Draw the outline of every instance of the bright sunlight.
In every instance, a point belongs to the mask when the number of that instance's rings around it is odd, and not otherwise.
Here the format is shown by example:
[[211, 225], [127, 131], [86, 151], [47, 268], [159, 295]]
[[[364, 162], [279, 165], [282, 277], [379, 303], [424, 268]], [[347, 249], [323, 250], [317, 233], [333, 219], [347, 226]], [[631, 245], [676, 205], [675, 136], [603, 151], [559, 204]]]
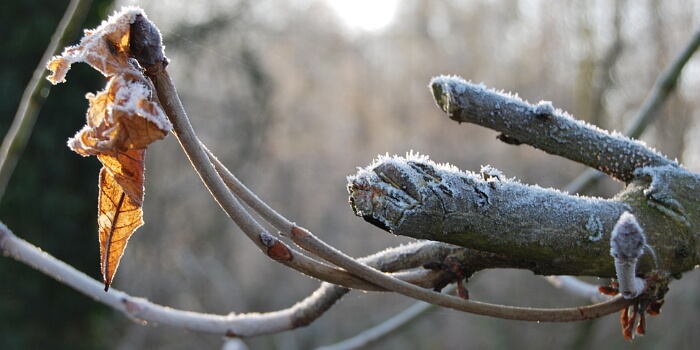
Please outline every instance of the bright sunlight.
[[349, 27], [354, 30], [361, 30], [370, 32], [381, 30], [390, 24], [394, 17], [397, 8], [398, 0], [327, 0], [328, 4], [333, 8], [341, 20]]

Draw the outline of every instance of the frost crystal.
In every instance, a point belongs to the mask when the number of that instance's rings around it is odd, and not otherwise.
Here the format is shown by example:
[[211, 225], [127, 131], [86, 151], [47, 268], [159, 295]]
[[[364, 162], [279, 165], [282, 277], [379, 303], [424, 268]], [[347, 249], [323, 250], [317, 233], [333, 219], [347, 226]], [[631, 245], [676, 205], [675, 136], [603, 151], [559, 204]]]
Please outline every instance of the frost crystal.
[[53, 73], [47, 78], [51, 83], [56, 84], [64, 82], [67, 73], [73, 63], [86, 62], [107, 77], [114, 75], [121, 71], [134, 69], [128, 62], [129, 31], [131, 25], [139, 15], [145, 18], [146, 16], [143, 10], [137, 7], [124, 7], [121, 11], [111, 16], [97, 28], [92, 30], [85, 30], [84, 36], [78, 45], [67, 47], [60, 56], [54, 56], [46, 66]]
[[591, 234], [587, 237], [591, 241], [599, 241], [603, 236], [603, 227], [602, 223], [599, 218], [592, 214], [589, 218], [586, 224], [586, 230]]

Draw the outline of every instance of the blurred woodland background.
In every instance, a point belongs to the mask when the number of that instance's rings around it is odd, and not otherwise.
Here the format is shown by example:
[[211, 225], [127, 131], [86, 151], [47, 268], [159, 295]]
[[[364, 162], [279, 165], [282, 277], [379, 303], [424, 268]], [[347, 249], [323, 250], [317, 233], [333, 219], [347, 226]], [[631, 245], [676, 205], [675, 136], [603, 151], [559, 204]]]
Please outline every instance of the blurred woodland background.
[[[360, 257], [409, 240], [387, 234], [354, 216], [348, 204], [345, 178], [383, 153], [402, 155], [411, 150], [474, 172], [486, 163], [525, 183], [562, 189], [585, 167], [523, 146], [509, 146], [495, 139], [495, 132], [473, 125], [457, 125], [436, 107], [426, 86], [433, 75], [450, 74], [518, 94], [528, 101], [551, 100], [555, 106], [602, 128], [624, 131], [657, 77], [700, 25], [700, 1], [610, 1], [564, 2], [529, 0], [434, 1], [414, 0], [398, 2], [389, 25], [372, 31], [348, 25], [325, 0], [151, 1], [94, 1], [82, 28], [94, 28], [120, 5], [140, 5], [163, 33], [170, 72], [196, 131], [205, 144], [245, 183], [274, 208], [349, 255]], [[188, 163], [174, 136], [150, 146], [146, 174], [145, 224], [131, 239], [112, 287], [176, 308], [213, 313], [271, 311], [290, 306], [313, 291], [319, 283], [271, 261], [249, 242], [218, 207]], [[66, 84], [51, 88], [26, 149], [0, 205], [0, 219], [16, 234], [100, 281], [96, 221], [98, 163], [97, 159], [80, 157], [65, 146], [66, 140], [82, 127], [87, 103], [84, 94], [102, 89], [105, 79], [84, 64], [73, 67]], [[0, 348], [111, 349], [164, 349], [221, 348], [222, 338], [155, 325], [141, 326], [13, 259], [0, 259]], [[493, 349], [592, 348], [691, 349], [700, 342], [698, 274], [695, 270], [672, 284], [661, 315], [648, 319], [647, 336], [625, 345], [616, 315], [582, 323], [542, 324], [500, 320], [436, 308], [374, 348], [488, 348]], [[69, 1], [37, 1], [4, 3], [0, 23], [6, 41], [0, 50], [0, 135], [7, 133], [23, 90]], [[415, 302], [399, 295], [353, 292], [309, 327], [276, 335], [244, 340], [252, 349], [304, 349], [331, 344], [377, 324]], [[700, 54], [687, 64], [677, 90], [641, 139], [695, 172], [700, 171]], [[529, 271], [482, 271], [467, 284], [473, 299], [512, 305], [555, 307], [583, 305], [588, 302], [565, 294]], [[586, 195], [611, 197], [623, 186], [607, 180]]]

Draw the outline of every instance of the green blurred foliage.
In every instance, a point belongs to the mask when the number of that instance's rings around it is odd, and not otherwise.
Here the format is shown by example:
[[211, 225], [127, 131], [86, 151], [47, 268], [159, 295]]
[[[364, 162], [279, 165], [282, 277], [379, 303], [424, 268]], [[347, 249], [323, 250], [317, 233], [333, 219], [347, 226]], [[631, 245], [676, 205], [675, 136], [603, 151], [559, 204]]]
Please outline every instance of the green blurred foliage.
[[[87, 106], [86, 93], [99, 91], [106, 80], [86, 65], [76, 65], [67, 76], [71, 83], [52, 87], [39, 114], [33, 133], [12, 177], [0, 206], [0, 218], [15, 234], [94, 277], [99, 278], [99, 257], [96, 229], [97, 180], [99, 164], [96, 159], [80, 157], [66, 147], [66, 140], [82, 127]], [[29, 267], [9, 259], [0, 259], [0, 349], [50, 348], [55, 349], [80, 349], [103, 348], [108, 337], [101, 336], [103, 320], [111, 314], [103, 305], [85, 299], [77, 292]], [[70, 1], [41, 0], [4, 3], [0, 16], [0, 32], [5, 33], [0, 52], [0, 135], [5, 135], [10, 127], [24, 89]], [[77, 42], [83, 28], [96, 27], [108, 14], [112, 1], [94, 1], [86, 17], [86, 22], [72, 30], [70, 44]]]

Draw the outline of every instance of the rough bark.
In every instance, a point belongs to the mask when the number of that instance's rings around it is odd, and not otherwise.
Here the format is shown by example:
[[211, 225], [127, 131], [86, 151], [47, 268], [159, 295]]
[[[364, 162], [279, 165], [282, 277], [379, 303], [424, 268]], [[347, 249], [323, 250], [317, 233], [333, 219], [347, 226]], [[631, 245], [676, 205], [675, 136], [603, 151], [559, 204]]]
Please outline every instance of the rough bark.
[[[616, 277], [610, 250], [610, 232], [623, 211], [629, 211], [635, 215], [647, 234], [647, 242], [656, 253], [660, 270], [676, 275], [691, 269], [700, 262], [700, 249], [694, 228], [700, 219], [697, 193], [700, 186], [700, 177], [659, 154], [642, 143], [617, 134], [613, 134], [573, 119], [547, 102], [531, 105], [517, 98], [453, 77], [438, 77], [430, 85], [437, 104], [453, 120], [486, 126], [502, 133], [500, 139], [511, 144], [528, 144], [549, 153], [559, 155], [600, 170], [617, 179], [627, 182], [626, 188], [612, 199], [582, 197], [508, 180], [498, 171], [489, 167], [482, 169], [480, 174], [464, 172], [450, 166], [436, 164], [424, 157], [410, 154], [406, 157], [382, 157], [373, 164], [348, 178], [351, 204], [356, 215], [394, 234], [444, 242], [509, 257], [513, 267], [527, 268], [538, 274], [581, 275]], [[637, 272], [648, 276], [656, 267], [652, 254], [644, 254]]]

